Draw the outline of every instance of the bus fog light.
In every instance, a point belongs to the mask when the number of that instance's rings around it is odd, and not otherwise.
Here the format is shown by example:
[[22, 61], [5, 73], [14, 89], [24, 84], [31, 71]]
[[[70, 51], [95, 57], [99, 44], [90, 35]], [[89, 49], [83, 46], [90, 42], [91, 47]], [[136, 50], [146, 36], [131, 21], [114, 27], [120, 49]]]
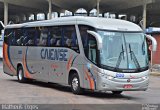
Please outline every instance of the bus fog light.
[[108, 76], [109, 81], [110, 80], [114, 78], [112, 76]]
[[145, 76], [141, 78], [143, 79], [144, 80], [145, 80], [149, 77]]

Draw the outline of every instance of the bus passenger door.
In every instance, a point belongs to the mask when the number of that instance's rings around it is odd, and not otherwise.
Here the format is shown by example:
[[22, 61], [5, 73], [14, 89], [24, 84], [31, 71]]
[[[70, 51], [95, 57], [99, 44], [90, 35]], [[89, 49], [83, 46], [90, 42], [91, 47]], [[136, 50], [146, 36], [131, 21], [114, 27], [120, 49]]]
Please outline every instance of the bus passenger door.
[[[97, 79], [97, 66], [95, 65], [99, 64], [96, 62], [98, 62], [98, 58], [97, 56], [98, 52], [97, 47], [97, 42], [95, 38], [96, 37], [91, 36], [93, 35], [88, 35], [88, 40], [87, 44], [88, 42], [87, 49], [85, 51], [87, 59], [88, 59], [87, 63], [85, 65], [86, 70], [85, 73], [88, 79], [88, 80], [85, 80], [84, 83], [86, 84], [86, 88], [91, 89], [96, 89]], [[89, 80], [90, 82], [88, 82]], [[87, 84], [88, 83], [88, 86]]]
[[80, 24], [79, 29], [81, 37], [82, 44], [83, 46], [84, 53], [85, 57], [84, 55], [85, 60], [83, 64], [83, 68], [84, 78], [84, 88], [91, 89], [91, 90], [96, 89], [97, 79], [98, 75], [97, 77], [97, 73], [98, 67], [97, 69], [98, 61], [98, 54], [97, 41], [95, 37], [87, 32], [87, 30], [95, 30], [92, 28], [87, 26], [81, 25]]

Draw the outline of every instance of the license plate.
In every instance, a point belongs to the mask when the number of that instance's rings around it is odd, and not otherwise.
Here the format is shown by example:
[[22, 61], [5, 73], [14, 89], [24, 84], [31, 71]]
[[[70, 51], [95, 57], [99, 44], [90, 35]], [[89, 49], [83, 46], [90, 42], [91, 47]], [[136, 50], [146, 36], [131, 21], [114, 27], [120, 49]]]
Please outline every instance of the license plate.
[[124, 85], [123, 88], [128, 89], [133, 88], [133, 86], [129, 84], [128, 85]]

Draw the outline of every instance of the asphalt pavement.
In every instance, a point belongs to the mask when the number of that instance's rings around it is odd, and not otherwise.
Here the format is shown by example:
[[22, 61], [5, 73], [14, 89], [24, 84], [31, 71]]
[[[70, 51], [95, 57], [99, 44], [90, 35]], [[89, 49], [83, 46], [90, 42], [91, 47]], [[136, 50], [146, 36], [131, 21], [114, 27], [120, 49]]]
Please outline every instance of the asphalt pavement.
[[160, 104], [160, 76], [150, 76], [150, 82], [149, 87], [147, 91], [128, 91], [124, 92], [120, 95], [114, 95], [110, 92], [100, 93], [102, 92], [94, 92], [86, 91], [86, 93], [82, 95], [75, 95], [71, 92], [70, 87], [60, 85], [56, 84], [52, 84], [48, 83], [40, 82], [37, 81], [23, 84], [18, 82], [16, 77], [12, 77], [7, 75], [3, 73], [3, 68], [2, 61], [0, 61], [0, 104]]

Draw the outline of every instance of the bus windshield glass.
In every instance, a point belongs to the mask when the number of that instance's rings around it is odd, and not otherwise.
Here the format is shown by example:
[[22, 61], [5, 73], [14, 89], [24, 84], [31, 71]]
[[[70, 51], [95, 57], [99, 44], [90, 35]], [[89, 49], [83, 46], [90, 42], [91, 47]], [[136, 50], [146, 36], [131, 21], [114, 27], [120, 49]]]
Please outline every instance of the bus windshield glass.
[[148, 67], [148, 53], [147, 48], [146, 39], [143, 33], [139, 32], [135, 33], [117, 32], [112, 32], [99, 30], [98, 32], [102, 38], [102, 48], [100, 51], [100, 62], [103, 67], [110, 67], [114, 69], [121, 69], [136, 70]]

